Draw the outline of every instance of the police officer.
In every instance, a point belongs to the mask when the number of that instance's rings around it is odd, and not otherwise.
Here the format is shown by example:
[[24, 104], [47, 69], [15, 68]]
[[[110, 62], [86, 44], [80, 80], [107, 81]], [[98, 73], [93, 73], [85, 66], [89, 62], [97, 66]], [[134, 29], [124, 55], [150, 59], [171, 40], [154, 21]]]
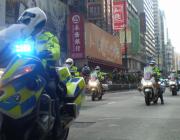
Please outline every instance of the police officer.
[[[57, 94], [57, 91], [62, 93], [66, 94], [66, 89], [64, 85], [59, 81], [58, 75], [56, 71], [55, 66], [58, 61], [60, 58], [60, 48], [61, 48], [59, 44], [58, 38], [55, 36], [50, 32], [43, 32], [43, 28], [44, 28], [47, 21], [47, 19], [46, 15], [43, 10], [42, 10], [38, 7], [33, 7], [35, 8], [30, 8], [24, 11], [18, 19], [17, 23], [26, 25], [29, 31], [31, 31], [30, 37], [35, 41], [35, 51], [40, 58], [44, 65], [46, 72], [46, 76], [48, 83], [46, 89], [49, 93], [52, 98], [59, 98], [57, 97], [62, 95], [61, 94]], [[56, 86], [59, 84], [61, 84], [63, 88], [61, 90], [58, 90], [60, 86]]]
[[161, 98], [161, 104], [164, 104], [163, 94], [160, 89], [160, 85], [158, 84], [159, 78], [160, 80], [161, 74], [159, 69], [156, 65], [156, 63], [153, 59], [152, 61], [150, 61], [149, 65], [152, 69], [153, 73], [153, 75], [155, 78], [156, 84], [158, 89], [160, 100]]
[[66, 65], [69, 69], [72, 75], [73, 76], [77, 77], [80, 76], [80, 72], [79, 74], [78, 69], [74, 64], [74, 60], [71, 58], [67, 58], [69, 59], [66, 59], [65, 63]]
[[100, 66], [96, 66], [95, 69], [95, 70], [97, 73], [98, 79], [101, 81], [105, 80], [104, 79], [103, 73], [101, 71]]

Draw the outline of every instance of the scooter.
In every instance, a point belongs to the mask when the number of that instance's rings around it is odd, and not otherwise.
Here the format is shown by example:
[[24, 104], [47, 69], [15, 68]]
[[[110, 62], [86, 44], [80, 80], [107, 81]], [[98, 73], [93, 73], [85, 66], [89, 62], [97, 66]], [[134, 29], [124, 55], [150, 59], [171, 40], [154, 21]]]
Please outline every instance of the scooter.
[[94, 72], [90, 74], [90, 78], [88, 82], [88, 89], [91, 95], [92, 102], [93, 100], [94, 102], [97, 97], [99, 99], [97, 100], [102, 100], [103, 93], [103, 89], [101, 84], [99, 80], [96, 72]]

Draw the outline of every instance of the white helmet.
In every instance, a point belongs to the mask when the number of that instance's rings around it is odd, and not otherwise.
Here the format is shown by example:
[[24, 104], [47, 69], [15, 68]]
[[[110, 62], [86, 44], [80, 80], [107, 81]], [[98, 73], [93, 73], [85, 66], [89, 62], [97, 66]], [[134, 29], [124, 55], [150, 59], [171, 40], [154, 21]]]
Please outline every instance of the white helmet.
[[95, 70], [100, 71], [100, 66], [96, 66], [95, 69]]
[[151, 60], [149, 64], [152, 65], [156, 65], [156, 62], [153, 60]]
[[70, 67], [74, 65], [74, 62], [72, 58], [67, 58], [69, 59], [66, 59], [65, 63], [70, 66]]
[[30, 31], [31, 31], [31, 35], [35, 35], [42, 31], [42, 30], [45, 25], [47, 21], [47, 17], [43, 10], [42, 10], [38, 7], [33, 7], [35, 8], [30, 8], [24, 11], [18, 19], [17, 21], [18, 23], [27, 25]]

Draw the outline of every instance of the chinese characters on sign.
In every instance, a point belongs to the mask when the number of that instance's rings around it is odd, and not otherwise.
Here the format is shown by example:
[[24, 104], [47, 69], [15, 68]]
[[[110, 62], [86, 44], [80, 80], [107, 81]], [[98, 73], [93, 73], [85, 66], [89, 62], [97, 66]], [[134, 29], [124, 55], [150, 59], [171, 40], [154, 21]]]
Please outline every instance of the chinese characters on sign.
[[70, 53], [70, 57], [74, 59], [79, 59], [84, 58], [84, 21], [83, 16], [78, 13], [73, 13], [70, 15], [69, 22], [69, 43]]
[[88, 19], [101, 19], [102, 17], [102, 5], [99, 3], [95, 2], [92, 2], [88, 3], [88, 10], [87, 15]]
[[119, 2], [113, 2], [113, 29], [114, 31], [118, 31], [126, 26], [127, 22], [127, 3], [123, 1]]

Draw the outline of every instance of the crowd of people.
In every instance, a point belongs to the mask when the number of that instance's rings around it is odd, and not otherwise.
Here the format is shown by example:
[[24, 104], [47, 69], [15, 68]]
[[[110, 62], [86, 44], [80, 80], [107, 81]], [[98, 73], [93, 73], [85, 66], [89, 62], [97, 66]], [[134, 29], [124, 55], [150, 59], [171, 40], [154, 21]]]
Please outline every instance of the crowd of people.
[[112, 73], [112, 82], [118, 84], [133, 84], [138, 83], [140, 82], [142, 77], [142, 73], [140, 72], [127, 72], [119, 71], [116, 69], [114, 69]]

